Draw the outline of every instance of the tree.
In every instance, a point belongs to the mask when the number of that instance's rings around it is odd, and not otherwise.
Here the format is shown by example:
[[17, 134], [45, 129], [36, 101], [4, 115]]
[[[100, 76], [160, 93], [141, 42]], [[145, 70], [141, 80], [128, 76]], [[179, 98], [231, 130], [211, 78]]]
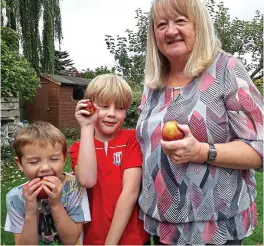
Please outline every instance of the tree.
[[92, 79], [99, 75], [111, 73], [115, 73], [115, 69], [113, 68], [114, 69], [109, 69], [109, 68], [105, 66], [101, 66], [99, 67], [98, 67], [93, 70], [89, 69], [89, 68], [83, 71], [84, 73], [84, 77], [90, 79]]
[[66, 51], [57, 51], [56, 49], [55, 54], [54, 69], [54, 73], [57, 74], [61, 74], [65, 73], [65, 71], [73, 69], [73, 65], [74, 65], [73, 61], [69, 58], [69, 53]]
[[[55, 48], [54, 42], [58, 41], [60, 45], [62, 38], [61, 18], [60, 9], [60, 0], [50, 0], [46, 1], [34, 0], [1, 0], [1, 4], [2, 18], [5, 12], [6, 23], [5, 25], [10, 28], [19, 32], [21, 38], [24, 56], [30, 61], [37, 73], [41, 72], [54, 73], [54, 60]], [[42, 39], [40, 38], [39, 31], [39, 24], [41, 20], [43, 22]], [[2, 19], [2, 25], [4, 25], [3, 17]]]
[[[235, 55], [241, 59], [250, 75], [251, 79], [255, 81], [263, 76], [263, 37], [262, 39], [263, 31], [263, 15], [257, 10], [253, 19], [249, 21], [240, 20], [236, 18], [232, 20], [228, 12], [228, 8], [225, 8], [223, 2], [220, 2], [216, 7], [215, 0], [207, 0], [206, 4], [209, 9], [212, 18], [214, 22], [214, 26], [216, 30], [217, 34], [220, 39], [222, 43], [222, 47], [225, 51]], [[244, 56], [249, 54], [252, 56], [249, 62]]]
[[76, 77], [80, 77], [83, 78], [84, 76], [84, 72], [82, 71], [77, 71], [79, 70], [75, 67], [72, 68], [61, 72], [61, 75]]
[[36, 89], [39, 87], [39, 81], [36, 73], [34, 69], [30, 63], [23, 56], [19, 55], [18, 48], [18, 37], [17, 33], [13, 30], [9, 28], [5, 27], [1, 27], [1, 97], [7, 99], [11, 96], [12, 97], [16, 97], [19, 95], [23, 96], [25, 99], [29, 100], [35, 96]]
[[[228, 12], [228, 8], [225, 8], [223, 2], [220, 2], [216, 7], [215, 0], [207, 0], [206, 3], [210, 14], [213, 20], [217, 34], [222, 43], [222, 46], [225, 51], [235, 55], [241, 59], [253, 80], [257, 79], [263, 76], [263, 37], [263, 14], [256, 10], [256, 16], [250, 21], [239, 20], [238, 18], [231, 20], [230, 16]], [[125, 77], [132, 85], [138, 84], [143, 81], [144, 74], [146, 42], [147, 40], [148, 13], [142, 13], [141, 9], [136, 10], [137, 29], [134, 31], [127, 29], [125, 37], [117, 36], [115, 38], [110, 35], [105, 35], [105, 42], [110, 53], [114, 55], [115, 63], [115, 68], [117, 72]], [[247, 60], [245, 57], [246, 53], [251, 55], [251, 61]]]
[[141, 9], [136, 9], [136, 18], [137, 22], [136, 26], [137, 30], [135, 31], [128, 29], [125, 32], [127, 37], [123, 37], [117, 36], [115, 40], [111, 35], [105, 35], [105, 39], [107, 47], [110, 51], [110, 53], [114, 55], [114, 57], [116, 64], [114, 67], [118, 74], [124, 76], [129, 83], [133, 85], [138, 84], [143, 81], [143, 74], [145, 62], [145, 53], [147, 37], [148, 13], [143, 13]]

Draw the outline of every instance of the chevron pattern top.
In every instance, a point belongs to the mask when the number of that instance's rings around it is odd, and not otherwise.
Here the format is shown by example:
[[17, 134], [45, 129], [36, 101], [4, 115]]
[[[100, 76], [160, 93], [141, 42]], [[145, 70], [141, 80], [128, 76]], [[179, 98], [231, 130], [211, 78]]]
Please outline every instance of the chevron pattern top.
[[145, 87], [139, 108], [141, 112], [137, 126], [137, 137], [141, 147], [144, 159], [143, 168], [143, 183], [139, 201], [142, 217], [146, 231], [153, 235], [159, 235], [161, 243], [170, 244], [223, 244], [228, 240], [241, 239], [250, 235], [257, 224], [257, 218], [255, 201], [256, 197], [256, 190], [255, 169], [239, 170], [224, 168], [219, 168], [208, 164], [188, 163], [177, 165], [173, 164], [160, 148], [161, 131], [163, 124], [170, 120], [176, 120], [181, 124], [187, 124], [195, 138], [201, 142], [214, 143], [224, 143], [232, 141], [242, 141], [250, 145], [263, 157], [263, 97], [250, 79], [243, 65], [232, 55], [225, 53], [219, 53], [212, 65], [198, 77], [179, 90], [177, 97], [173, 98], [173, 88], [167, 87], [163, 90], [156, 90]]

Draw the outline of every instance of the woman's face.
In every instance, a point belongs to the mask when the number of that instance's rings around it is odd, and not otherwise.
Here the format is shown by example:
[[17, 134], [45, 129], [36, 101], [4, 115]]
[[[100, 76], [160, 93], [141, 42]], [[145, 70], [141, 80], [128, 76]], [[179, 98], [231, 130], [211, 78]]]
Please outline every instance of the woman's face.
[[177, 14], [173, 17], [175, 18], [170, 17], [160, 8], [156, 19], [154, 25], [154, 30], [157, 46], [160, 52], [171, 62], [184, 59], [188, 57], [192, 50], [194, 45], [195, 39], [195, 31], [194, 24], [184, 16]]

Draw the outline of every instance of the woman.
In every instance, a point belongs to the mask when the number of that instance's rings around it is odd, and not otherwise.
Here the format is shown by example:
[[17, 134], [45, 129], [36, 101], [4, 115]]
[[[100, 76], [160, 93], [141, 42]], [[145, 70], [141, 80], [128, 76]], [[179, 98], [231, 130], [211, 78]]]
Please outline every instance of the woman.
[[[242, 239], [250, 235], [257, 224], [257, 218], [255, 201], [256, 197], [256, 182], [254, 176], [255, 170], [261, 167], [263, 156], [263, 98], [248, 76], [245, 69], [237, 59], [221, 50], [221, 44], [215, 35], [213, 25], [205, 6], [198, 0], [154, 0], [151, 8], [148, 35], [144, 90], [140, 107], [140, 115], [137, 126], [137, 136], [144, 156], [142, 192], [139, 199], [145, 230], [154, 236], [154, 243], [159, 244], [197, 244], [201, 245], [210, 244], [242, 244]], [[169, 142], [161, 140], [161, 129], [166, 121], [178, 120], [180, 130], [185, 134], [183, 139]]]

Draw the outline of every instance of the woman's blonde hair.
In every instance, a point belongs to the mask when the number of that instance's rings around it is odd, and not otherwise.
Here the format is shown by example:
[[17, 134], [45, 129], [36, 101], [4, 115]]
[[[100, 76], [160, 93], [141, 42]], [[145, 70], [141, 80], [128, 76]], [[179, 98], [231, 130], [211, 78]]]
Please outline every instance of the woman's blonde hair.
[[55, 144], [61, 144], [64, 156], [66, 156], [67, 152], [67, 141], [65, 137], [58, 128], [47, 122], [44, 122], [38, 121], [22, 128], [17, 132], [13, 145], [14, 150], [16, 155], [20, 161], [23, 155], [22, 150], [23, 147], [29, 144], [38, 144], [43, 147], [47, 146], [49, 144], [53, 144], [51, 145], [55, 146]]
[[216, 37], [213, 24], [205, 5], [199, 0], [154, 0], [151, 7], [148, 30], [148, 38], [146, 55], [145, 78], [145, 84], [147, 87], [156, 89], [164, 87], [164, 81], [165, 77], [169, 71], [169, 60], [158, 50], [155, 38], [154, 28], [159, 8], [162, 8], [165, 13], [169, 16], [173, 16], [177, 13], [187, 17], [187, 18], [194, 23], [196, 36], [194, 45], [191, 53], [190, 54], [184, 70], [185, 75], [191, 77], [195, 77], [202, 73], [207, 68], [211, 65], [218, 52], [221, 51], [221, 43], [217, 37]]
[[88, 99], [92, 99], [90, 100], [95, 101], [100, 104], [108, 104], [114, 102], [116, 106], [117, 107], [121, 107], [125, 109], [126, 109], [131, 105], [133, 96], [132, 95], [132, 91], [129, 85], [125, 80], [120, 77], [116, 75], [110, 74], [103, 74], [105, 75], [100, 75], [94, 78], [89, 84], [86, 90], [85, 98]]

